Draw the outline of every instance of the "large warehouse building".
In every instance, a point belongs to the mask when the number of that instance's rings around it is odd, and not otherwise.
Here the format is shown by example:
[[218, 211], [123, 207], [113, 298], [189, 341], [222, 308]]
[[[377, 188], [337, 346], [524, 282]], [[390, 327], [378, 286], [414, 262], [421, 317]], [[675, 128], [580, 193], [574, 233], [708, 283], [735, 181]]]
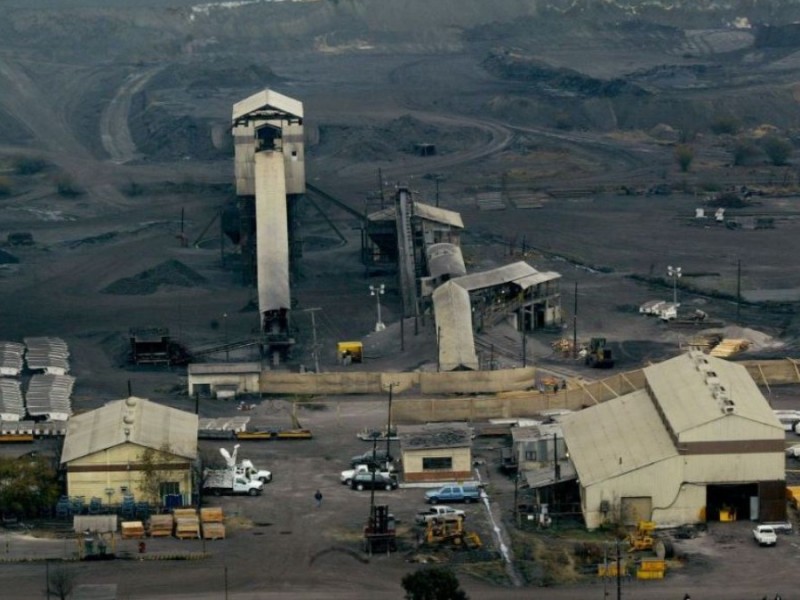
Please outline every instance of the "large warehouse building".
[[141, 398], [131, 397], [123, 400], [113, 401], [98, 409], [72, 417], [69, 421], [60, 462], [66, 467], [68, 495], [88, 498], [99, 498], [105, 503], [112, 505], [120, 504], [125, 496], [132, 495], [136, 501], [145, 501], [158, 505], [189, 505], [192, 500], [192, 466], [197, 456], [198, 419], [196, 415], [161, 405]]
[[567, 446], [578, 475], [583, 515], [589, 530], [611, 522], [632, 524], [641, 519], [654, 521], [662, 527], [720, 519], [720, 515], [735, 515], [737, 519], [781, 520], [785, 518], [784, 431], [745, 367], [696, 352], [692, 352], [644, 369], [646, 388], [564, 417], [562, 425]]

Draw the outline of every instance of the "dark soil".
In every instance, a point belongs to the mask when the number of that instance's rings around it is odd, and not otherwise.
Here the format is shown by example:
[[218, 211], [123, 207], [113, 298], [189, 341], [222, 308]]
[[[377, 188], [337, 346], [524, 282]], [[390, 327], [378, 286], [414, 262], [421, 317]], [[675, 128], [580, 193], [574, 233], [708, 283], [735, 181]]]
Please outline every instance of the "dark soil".
[[142, 295], [153, 294], [162, 286], [195, 287], [205, 283], [206, 279], [179, 261], [171, 260], [164, 262], [153, 268], [132, 277], [117, 280], [102, 290], [102, 293], [124, 295]]

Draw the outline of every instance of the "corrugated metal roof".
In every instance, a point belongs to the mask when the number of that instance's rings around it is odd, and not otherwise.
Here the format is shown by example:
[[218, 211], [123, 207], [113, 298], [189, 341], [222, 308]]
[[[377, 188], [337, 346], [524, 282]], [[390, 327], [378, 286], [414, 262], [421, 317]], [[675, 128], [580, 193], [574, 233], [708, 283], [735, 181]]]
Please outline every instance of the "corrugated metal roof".
[[436, 289], [432, 295], [439, 350], [439, 366], [442, 371], [448, 371], [464, 368], [475, 370], [479, 367], [478, 360], [475, 350], [472, 323], [471, 305], [467, 291], [449, 281]]
[[27, 348], [25, 358], [29, 369], [34, 370], [43, 370], [48, 373], [64, 374], [69, 372], [69, 350], [67, 344], [61, 338], [53, 337], [28, 337], [23, 339]]
[[542, 423], [537, 425], [525, 426], [517, 426], [511, 428], [512, 439], [514, 443], [521, 442], [537, 441], [543, 439], [552, 439], [554, 434], [557, 438], [563, 438], [563, 431], [560, 423]]
[[167, 447], [172, 454], [192, 459], [197, 457], [198, 417], [194, 414], [164, 406], [142, 398], [132, 397], [127, 399], [110, 402], [98, 409], [73, 417], [69, 420], [62, 453], [61, 462], [66, 463], [128, 442], [157, 450]]
[[[419, 202], [413, 202], [414, 212], [413, 216], [463, 229], [464, 225], [460, 213]], [[396, 217], [396, 207], [392, 205], [380, 210], [371, 213], [366, 217], [370, 221], [394, 221]]]
[[457, 422], [455, 423], [430, 423], [422, 425], [398, 426], [397, 428], [402, 450], [411, 450], [443, 448], [471, 447], [472, 429], [465, 423]]
[[52, 420], [67, 420], [72, 413], [71, 402], [71, 394], [74, 386], [75, 378], [68, 375], [46, 374], [37, 374], [31, 377], [25, 396], [26, 410], [31, 417], [44, 416]]
[[25, 345], [13, 342], [4, 341], [0, 343], [0, 375], [13, 376], [18, 376], [23, 367], [23, 356], [25, 349]]
[[456, 245], [449, 243], [436, 243], [428, 246], [426, 250], [428, 269], [430, 276], [437, 278], [443, 275], [449, 275], [452, 277], [459, 277], [466, 274], [466, 270], [461, 249]]
[[[697, 350], [645, 368], [644, 373], [648, 385], [669, 424], [679, 439], [683, 432], [727, 416], [723, 406], [727, 405], [734, 414], [762, 424], [780, 427], [774, 414], [752, 378], [743, 366], [724, 360], [710, 357]], [[733, 404], [723, 404], [726, 398]]]
[[540, 272], [524, 261], [519, 261], [498, 268], [476, 273], [453, 279], [459, 286], [469, 291], [473, 291], [509, 283], [513, 283], [524, 289], [540, 283], [562, 277], [556, 272]]
[[25, 417], [25, 411], [22, 393], [20, 387], [20, 382], [14, 379], [0, 378], [0, 420], [11, 421], [17, 421]]
[[570, 457], [574, 464], [582, 486], [585, 487], [679, 455], [662, 423], [654, 404], [645, 389], [634, 392], [565, 416], [561, 422]]
[[263, 176], [256, 177], [256, 216], [257, 282], [260, 313], [283, 309], [288, 310], [291, 306], [289, 278], [289, 250], [286, 193], [283, 156], [275, 151], [255, 153], [256, 168]]
[[545, 487], [561, 482], [575, 480], [577, 476], [574, 464], [569, 461], [559, 461], [560, 469], [559, 478], [556, 479], [554, 466], [552, 465], [536, 469], [525, 469], [522, 474], [529, 488], [534, 489]]
[[414, 202], [414, 216], [463, 229], [464, 225], [460, 213], [446, 209], [429, 205], [419, 202]]
[[268, 120], [275, 120], [278, 116], [283, 114], [298, 118], [303, 118], [303, 106], [302, 102], [269, 89], [265, 89], [233, 104], [232, 119], [235, 122], [246, 117], [260, 116]]
[[193, 363], [188, 365], [188, 375], [244, 374], [261, 373], [261, 364], [254, 362], [235, 362], [233, 363]]

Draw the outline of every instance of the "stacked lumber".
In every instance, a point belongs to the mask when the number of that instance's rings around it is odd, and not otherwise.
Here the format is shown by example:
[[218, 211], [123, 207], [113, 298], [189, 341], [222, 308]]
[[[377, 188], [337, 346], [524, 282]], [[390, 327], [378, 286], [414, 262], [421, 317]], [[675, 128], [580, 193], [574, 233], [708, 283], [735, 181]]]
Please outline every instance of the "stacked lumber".
[[145, 529], [144, 524], [140, 521], [129, 521], [121, 523], [121, 537], [124, 539], [143, 539], [145, 536]]
[[225, 527], [223, 523], [223, 513], [221, 508], [215, 507], [201, 508], [201, 512], [202, 533], [203, 539], [215, 540], [216, 539], [225, 539]]
[[150, 537], [168, 537], [172, 535], [173, 527], [173, 516], [168, 514], [162, 515], [151, 515], [149, 522], [149, 533]]
[[562, 353], [565, 356], [571, 355], [574, 349], [574, 345], [572, 340], [566, 338], [562, 338], [551, 343], [551, 347], [552, 347], [554, 351]]
[[174, 536], [180, 539], [200, 539], [200, 527], [199, 518], [195, 509], [175, 509], [173, 513], [174, 521]]
[[727, 358], [745, 350], [749, 347], [749, 341], [744, 339], [731, 339], [727, 338], [722, 340], [719, 344], [710, 351], [710, 356], [721, 358]]

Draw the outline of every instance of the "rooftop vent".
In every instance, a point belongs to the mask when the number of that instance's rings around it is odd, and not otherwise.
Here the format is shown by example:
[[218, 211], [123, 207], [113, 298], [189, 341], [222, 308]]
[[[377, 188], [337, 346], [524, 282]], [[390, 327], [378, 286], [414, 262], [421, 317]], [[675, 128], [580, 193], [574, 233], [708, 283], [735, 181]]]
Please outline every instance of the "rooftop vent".
[[134, 418], [131, 414], [127, 414], [123, 416], [123, 422], [127, 425], [132, 425], [134, 422]]
[[136, 398], [131, 396], [126, 399], [125, 402], [127, 406], [132, 407], [136, 406], [137, 402]]

